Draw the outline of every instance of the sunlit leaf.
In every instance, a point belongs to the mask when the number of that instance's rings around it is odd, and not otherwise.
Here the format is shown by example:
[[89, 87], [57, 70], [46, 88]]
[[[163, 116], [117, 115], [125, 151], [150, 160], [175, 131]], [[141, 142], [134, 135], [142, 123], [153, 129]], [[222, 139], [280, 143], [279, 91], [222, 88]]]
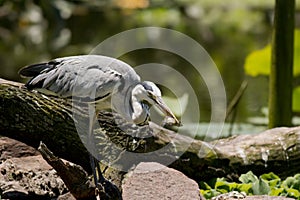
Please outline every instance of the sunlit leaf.
[[237, 188], [236, 189], [241, 192], [244, 191], [242, 192], [246, 192], [246, 194], [252, 193], [252, 184], [248, 183], [249, 184], [238, 184]]
[[280, 185], [281, 181], [281, 179], [276, 175], [272, 172], [269, 173], [265, 174], [264, 174], [260, 176], [260, 178], [266, 180], [264, 181], [268, 181], [267, 182], [271, 188], [273, 188]]
[[200, 184], [200, 188], [206, 190], [211, 190], [212, 188], [205, 182], [201, 181]]
[[[297, 174], [293, 177], [288, 177], [280, 184], [281, 180], [280, 177], [271, 172], [272, 173], [263, 174], [258, 178], [250, 171], [246, 174], [242, 174], [239, 179], [241, 181], [248, 182], [250, 183], [241, 183], [229, 182], [224, 178], [217, 178], [215, 182], [215, 188], [205, 186], [204, 182], [200, 183], [200, 190], [201, 194], [205, 194], [204, 196], [208, 198], [208, 199], [221, 193], [224, 194], [233, 191], [244, 192], [248, 195], [263, 195], [263, 194], [271, 196], [285, 196], [300, 199], [300, 174]], [[273, 184], [276, 183], [278, 184]]]
[[293, 91], [293, 103], [292, 108], [293, 106], [293, 111], [295, 111], [300, 112], [300, 86], [298, 87], [296, 87]]
[[254, 182], [252, 187], [253, 191], [253, 194], [256, 195], [261, 195], [268, 194], [270, 191], [270, 187], [267, 182], [268, 181], [264, 181], [266, 180], [260, 178], [258, 181]]
[[268, 180], [280, 179], [279, 176], [278, 176], [272, 172], [266, 174], [264, 174], [259, 177], [265, 180], [270, 181]]
[[271, 189], [271, 190], [269, 194], [271, 196], [279, 196], [284, 192], [284, 188], [275, 188]]
[[221, 192], [221, 193], [230, 191], [230, 187], [228, 183], [229, 182], [227, 182], [223, 179], [218, 178], [218, 179], [215, 185], [215, 189]]
[[294, 189], [286, 189], [287, 193], [287, 197], [299, 198], [300, 196], [300, 192], [298, 190]]
[[[253, 52], [248, 55], [246, 59], [244, 67], [245, 69], [246, 74], [251, 75], [249, 76], [265, 75], [269, 75], [270, 73], [271, 59], [271, 43], [264, 47], [264, 48]], [[295, 30], [294, 35], [294, 76], [296, 76], [300, 74], [300, 30]]]
[[271, 47], [272, 46], [268, 45], [267, 46], [260, 50], [255, 51], [249, 54], [246, 59], [245, 66], [245, 71], [248, 75], [252, 76], [263, 75], [269, 75], [270, 73], [271, 53]]
[[296, 175], [293, 177], [289, 177], [283, 182], [281, 186], [282, 186], [282, 187], [287, 189], [288, 188], [300, 190], [300, 178], [298, 173], [297, 175]]
[[201, 193], [205, 198], [210, 199], [215, 196], [217, 196], [221, 194], [222, 193], [215, 191], [217, 190], [207, 190], [203, 191], [205, 190], [200, 190]]
[[239, 177], [239, 181], [243, 182], [241, 183], [247, 183], [245, 184], [249, 183], [253, 183], [258, 181], [258, 179], [256, 175], [254, 175], [252, 171], [247, 172], [249, 173], [243, 174]]

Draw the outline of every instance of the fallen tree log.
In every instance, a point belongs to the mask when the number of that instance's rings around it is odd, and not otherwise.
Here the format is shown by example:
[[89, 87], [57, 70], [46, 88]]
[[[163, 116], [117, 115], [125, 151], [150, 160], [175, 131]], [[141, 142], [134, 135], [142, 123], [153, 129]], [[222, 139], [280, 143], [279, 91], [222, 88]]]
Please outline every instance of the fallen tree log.
[[[271, 171], [283, 177], [289, 176], [299, 172], [300, 151], [300, 128], [281, 128], [269, 130], [260, 134], [235, 136], [225, 139], [216, 140], [209, 143], [194, 139], [163, 128], [153, 123], [148, 127], [139, 127], [129, 124], [114, 114], [107, 112], [102, 112], [98, 117], [100, 127], [95, 133], [99, 152], [99, 158], [107, 165], [113, 166], [118, 171], [127, 170], [141, 161], [151, 161], [160, 162], [181, 171], [197, 181], [206, 180], [218, 176], [224, 176], [235, 180], [240, 174], [251, 170], [257, 175]], [[19, 140], [37, 148], [41, 140], [58, 156], [82, 166], [86, 171], [90, 172], [88, 154], [81, 140], [83, 136], [78, 133], [78, 129], [72, 118], [74, 111], [70, 102], [54, 97], [28, 91], [22, 88], [22, 84], [1, 80], [0, 81], [0, 134], [9, 137]], [[78, 109], [80, 120], [85, 121], [87, 117]]]

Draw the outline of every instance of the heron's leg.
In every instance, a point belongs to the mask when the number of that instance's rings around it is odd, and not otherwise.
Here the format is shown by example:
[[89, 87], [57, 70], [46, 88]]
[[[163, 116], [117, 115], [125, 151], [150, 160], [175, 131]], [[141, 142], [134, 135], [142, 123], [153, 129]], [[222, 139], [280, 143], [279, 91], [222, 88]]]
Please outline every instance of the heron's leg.
[[94, 182], [95, 182], [95, 184], [96, 186], [98, 182], [97, 175], [95, 168], [96, 164], [95, 165], [95, 160], [92, 154], [90, 152], [89, 154], [90, 164], [92, 169]]
[[96, 150], [96, 146], [93, 133], [94, 129], [94, 125], [96, 121], [98, 114], [98, 112], [93, 112], [95, 108], [90, 105], [89, 104], [89, 108], [90, 116], [94, 116], [93, 117], [89, 117], [89, 127], [88, 142], [89, 148], [93, 151], [89, 152], [90, 157], [90, 161], [94, 177], [95, 184], [97, 189], [96, 193], [96, 197], [99, 198], [99, 196], [102, 200], [102, 196], [105, 199], [118, 199], [122, 200], [122, 197], [120, 192], [118, 188], [112, 183], [106, 179], [104, 177], [101, 171], [99, 161], [92, 155], [96, 155], [98, 153]]
[[[95, 141], [94, 138], [94, 125], [96, 121], [98, 112], [95, 112], [95, 108], [93, 104], [89, 104], [89, 125], [88, 142], [89, 147], [91, 151], [90, 153], [89, 151], [90, 163], [92, 168], [95, 185], [98, 186], [99, 182], [101, 185], [105, 180], [100, 169], [99, 162], [93, 155], [97, 154]], [[97, 173], [96, 171], [97, 169]]]
[[[95, 170], [96, 166], [95, 159], [93, 155], [93, 153], [95, 150], [95, 144], [94, 139], [93, 128], [94, 126], [92, 122], [94, 121], [94, 117], [89, 117], [89, 130], [87, 140], [87, 144], [90, 150], [88, 150], [90, 162], [91, 168], [92, 168], [93, 176], [95, 184], [96, 186], [98, 182], [97, 178], [97, 175]], [[92, 152], [89, 152], [91, 151], [92, 151]]]
[[[98, 174], [97, 178], [100, 184], [102, 184], [105, 180], [105, 179], [102, 173], [100, 166], [99, 160], [96, 160], [98, 159], [94, 157], [93, 156], [95, 165], [97, 172], [97, 176]], [[92, 123], [94, 127], [95, 122], [96, 124], [98, 114], [100, 113], [96, 111], [94, 116], [93, 117], [93, 121]], [[96, 152], [94, 153], [99, 153], [96, 150], [96, 145], [94, 139], [94, 134], [92, 135], [93, 139], [94, 148]]]

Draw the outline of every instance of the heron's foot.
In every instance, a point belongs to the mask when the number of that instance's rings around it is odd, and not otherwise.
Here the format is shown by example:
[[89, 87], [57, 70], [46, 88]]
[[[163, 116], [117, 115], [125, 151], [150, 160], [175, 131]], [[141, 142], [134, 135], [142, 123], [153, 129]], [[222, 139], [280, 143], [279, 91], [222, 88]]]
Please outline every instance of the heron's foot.
[[101, 200], [122, 200], [122, 196], [120, 190], [119, 191], [118, 187], [108, 180], [105, 179], [102, 183], [98, 183], [96, 186], [96, 196], [99, 196]]

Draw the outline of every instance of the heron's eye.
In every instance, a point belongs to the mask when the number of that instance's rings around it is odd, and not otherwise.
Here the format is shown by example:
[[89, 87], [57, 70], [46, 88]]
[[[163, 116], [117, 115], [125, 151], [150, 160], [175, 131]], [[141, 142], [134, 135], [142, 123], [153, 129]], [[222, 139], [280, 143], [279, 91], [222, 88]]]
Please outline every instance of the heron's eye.
[[155, 99], [156, 97], [152, 91], [148, 91], [148, 95], [151, 99]]

